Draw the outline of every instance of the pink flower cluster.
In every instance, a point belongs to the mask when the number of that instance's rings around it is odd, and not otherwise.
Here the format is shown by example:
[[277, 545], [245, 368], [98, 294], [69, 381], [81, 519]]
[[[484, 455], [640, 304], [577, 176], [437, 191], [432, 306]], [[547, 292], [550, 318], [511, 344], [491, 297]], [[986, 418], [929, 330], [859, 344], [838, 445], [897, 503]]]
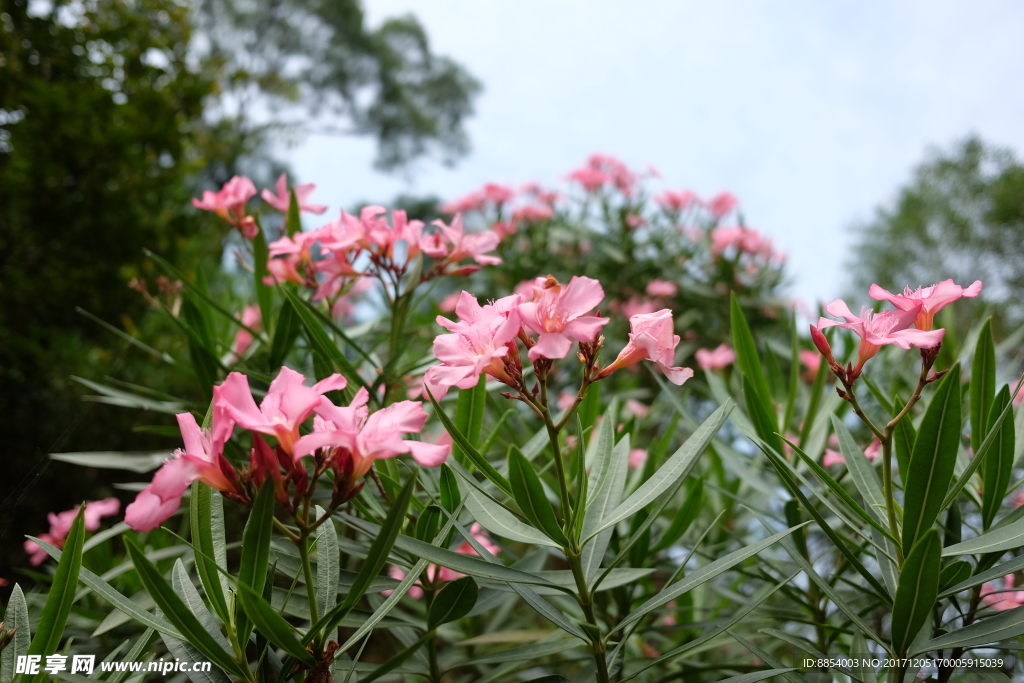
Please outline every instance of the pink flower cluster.
[[[420, 402], [402, 401], [370, 414], [367, 405], [368, 393], [362, 388], [348, 407], [337, 407], [323, 394], [345, 388], [348, 382], [340, 375], [333, 375], [309, 387], [304, 376], [284, 366], [257, 407], [246, 376], [233, 371], [214, 391], [212, 429], [201, 430], [190, 412], [177, 415], [185, 447], [174, 452], [126, 511], [126, 521], [134, 530], [153, 530], [178, 509], [182, 495], [192, 482], [199, 481], [239, 501], [248, 501], [269, 477], [273, 480], [278, 501], [292, 510], [309, 491], [310, 481], [301, 457], [314, 454], [317, 476], [328, 468], [335, 472], [332, 508], [357, 494], [362, 482], [356, 481], [367, 473], [374, 460], [408, 453], [421, 464], [434, 467], [446, 459], [450, 447], [402, 440], [402, 434], [419, 433], [427, 418]], [[239, 471], [223, 456], [223, 449], [237, 425], [254, 433], [249, 466]], [[315, 413], [312, 434], [301, 435], [301, 426]], [[272, 436], [277, 444], [272, 451], [260, 435]]]
[[[430, 584], [453, 581], [466, 575], [449, 568], [431, 564], [425, 570], [425, 580]], [[473, 523], [469, 530], [472, 537], [490, 553], [495, 556], [500, 552], [500, 548], [491, 541], [489, 537], [478, 523]], [[479, 556], [479, 554], [469, 541], [464, 541], [454, 552], [469, 556]], [[423, 581], [417, 580], [406, 594], [410, 597], [417, 600], [423, 597]], [[387, 572], [390, 578], [400, 581], [406, 578], [406, 573], [392, 564]], [[392, 590], [381, 591], [381, 595], [385, 597], [391, 596]]]
[[[342, 210], [340, 218], [312, 231], [285, 236], [269, 245], [268, 284], [276, 282], [294, 282], [315, 291], [314, 299], [332, 298], [348, 290], [354, 281], [364, 276], [383, 278], [389, 273], [398, 278], [405, 274], [413, 260], [422, 253], [434, 259], [433, 267], [421, 273], [421, 282], [442, 275], [468, 275], [483, 266], [500, 263], [502, 259], [487, 254], [497, 247], [501, 237], [491, 230], [466, 234], [459, 214], [448, 225], [441, 221], [434, 221], [435, 231], [427, 232], [422, 221], [408, 220], [405, 211], [392, 210], [390, 222], [386, 216], [387, 210], [379, 206], [363, 207], [358, 219]], [[479, 265], [458, 265], [467, 258]], [[319, 258], [314, 255], [315, 245], [318, 249]]]
[[739, 203], [738, 199], [729, 192], [722, 192], [707, 200], [703, 200], [695, 193], [686, 189], [678, 191], [666, 191], [654, 197], [654, 201], [665, 210], [677, 213], [700, 208], [709, 212], [715, 220], [720, 220], [734, 210]]
[[[514, 294], [482, 306], [471, 294], [463, 291], [455, 309], [457, 323], [438, 315], [437, 322], [451, 333], [439, 335], [434, 342], [434, 354], [441, 363], [428, 369], [425, 378], [425, 385], [438, 400], [452, 387], [469, 388], [476, 384], [480, 374], [484, 373], [516, 389], [523, 389], [522, 366], [517, 340], [524, 342], [530, 362], [560, 359], [568, 355], [574, 342], [580, 344], [581, 356], [586, 345], [601, 343], [600, 331], [610, 319], [590, 314], [605, 296], [600, 283], [590, 278], [574, 276], [565, 286], [551, 276], [536, 278], [531, 284], [532, 295]], [[665, 309], [655, 313], [635, 315], [630, 318], [630, 341], [612, 364], [593, 376], [596, 380], [642, 360], [654, 360], [671, 381], [680, 385], [693, 374], [691, 369], [671, 366], [679, 337], [674, 334], [671, 310]]]
[[593, 154], [583, 166], [567, 174], [567, 179], [580, 184], [587, 192], [595, 192], [606, 186], [613, 186], [627, 198], [633, 195], [637, 181], [637, 175], [633, 172], [621, 161], [609, 155], [601, 154]]
[[[72, 525], [80, 509], [76, 507], [58, 514], [48, 513], [48, 519], [50, 527], [48, 532], [39, 534], [39, 539], [57, 548], [63, 547]], [[86, 531], [94, 532], [99, 529], [101, 518], [116, 515], [120, 510], [120, 502], [117, 498], [112, 497], [97, 501], [85, 502], [84, 525]], [[48, 558], [48, 554], [31, 539], [24, 542], [24, 551], [30, 555], [30, 563], [34, 566], [41, 564]]]
[[961, 297], [975, 297], [981, 292], [982, 284], [979, 280], [965, 289], [948, 280], [935, 285], [915, 290], [906, 289], [904, 296], [894, 295], [874, 284], [868, 292], [874, 299], [891, 301], [898, 309], [876, 313], [864, 306], [859, 316], [852, 313], [844, 300], [835, 300], [826, 306], [826, 312], [843, 320], [841, 322], [821, 317], [817, 326], [811, 325], [812, 340], [834, 370], [840, 367], [835, 361], [828, 343], [820, 329], [835, 326], [853, 330], [861, 339], [856, 367], [851, 369], [851, 384], [859, 375], [865, 362], [875, 356], [883, 345], [894, 345], [904, 349], [915, 347], [922, 349], [934, 349], [940, 345], [944, 334], [943, 329], [933, 330], [934, 313]]
[[1024, 606], [1024, 590], [1015, 590], [1015, 578], [1012, 573], [1005, 576], [1005, 590], [990, 582], [983, 585], [981, 593], [981, 598], [984, 603], [996, 611], [1004, 611]]
[[515, 233], [521, 224], [535, 223], [551, 219], [554, 215], [554, 207], [559, 198], [557, 193], [545, 190], [535, 183], [528, 183], [518, 188], [510, 186], [490, 183], [456, 200], [443, 204], [438, 208], [444, 213], [452, 214], [469, 213], [477, 213], [485, 217], [490, 225], [490, 230], [502, 238]]
[[734, 352], [728, 345], [723, 343], [714, 349], [698, 349], [695, 353], [695, 358], [698, 364], [701, 369], [710, 370], [724, 369], [733, 363], [736, 357]]
[[[254, 218], [246, 213], [245, 205], [257, 192], [254, 183], [246, 176], [233, 176], [222, 188], [219, 192], [204, 191], [201, 199], [192, 198], [192, 203], [196, 208], [215, 212], [241, 233], [246, 239], [253, 239], [259, 230]], [[286, 174], [281, 174], [276, 183], [276, 193], [264, 188], [261, 196], [266, 202], [279, 211], [287, 213], [290, 201]], [[321, 214], [327, 210], [327, 206], [309, 203], [308, 198], [315, 188], [315, 184], [303, 184], [294, 188], [300, 211]]]
[[712, 254], [720, 255], [730, 248], [734, 249], [737, 255], [747, 254], [778, 262], [785, 258], [781, 253], [773, 251], [771, 239], [752, 229], [743, 226], [717, 227], [710, 232]]

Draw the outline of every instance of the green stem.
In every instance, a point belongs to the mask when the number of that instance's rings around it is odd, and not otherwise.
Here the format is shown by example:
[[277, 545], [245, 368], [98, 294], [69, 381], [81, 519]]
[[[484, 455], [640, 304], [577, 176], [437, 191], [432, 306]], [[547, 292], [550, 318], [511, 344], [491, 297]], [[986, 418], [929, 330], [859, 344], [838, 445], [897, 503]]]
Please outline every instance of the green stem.
[[[588, 624], [598, 631], [599, 627], [594, 607], [593, 596], [587, 586], [585, 574], [580, 559], [580, 554], [571, 552], [566, 554], [578, 591], [578, 600]], [[597, 679], [597, 683], [609, 683], [610, 679], [605, 655], [606, 647], [602, 638], [597, 641], [591, 643], [591, 651], [595, 662]]]
[[[895, 510], [895, 502], [893, 493], [892, 468], [892, 427], [886, 427], [885, 438], [881, 440], [883, 455], [883, 493], [885, 500], [889, 529], [894, 538], [900, 539]], [[895, 544], [899, 569], [902, 570], [904, 559], [903, 549], [900, 544]]]
[[307, 545], [308, 534], [305, 531], [296, 542], [306, 585], [306, 589], [312, 623], [316, 623], [319, 619], [316, 595]]

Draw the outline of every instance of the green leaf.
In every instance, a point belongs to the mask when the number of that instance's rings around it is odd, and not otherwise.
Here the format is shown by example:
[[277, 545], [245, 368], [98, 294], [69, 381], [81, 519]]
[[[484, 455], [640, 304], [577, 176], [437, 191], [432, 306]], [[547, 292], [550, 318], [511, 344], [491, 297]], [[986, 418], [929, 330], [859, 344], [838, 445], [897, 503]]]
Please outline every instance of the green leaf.
[[[315, 544], [317, 556], [317, 594], [318, 612], [325, 615], [335, 604], [337, 600], [340, 565], [340, 554], [338, 537], [336, 529], [332, 520], [328, 519], [318, 526]], [[323, 518], [328, 512], [317, 505], [315, 509], [317, 519]]]
[[[243, 531], [243, 539], [238, 578], [238, 584], [247, 586], [258, 595], [262, 593], [266, 580], [269, 563], [270, 545], [273, 533], [273, 521], [275, 501], [273, 481], [269, 477], [257, 494]], [[252, 624], [240, 606], [236, 611], [236, 631], [240, 644], [248, 641]]]
[[630, 448], [630, 439], [628, 433], [613, 447], [616, 404], [610, 407], [604, 419], [608, 423], [603, 422], [596, 443], [590, 480], [587, 485], [589, 490], [592, 484], [597, 490], [585, 511], [580, 530], [580, 538], [588, 539], [583, 544], [581, 561], [586, 579], [592, 582], [601, 564], [615, 529], [608, 527], [592, 536], [595, 529], [600, 529], [604, 519], [621, 503], [628, 470], [628, 455]]
[[937, 597], [941, 564], [941, 543], [937, 530], [931, 529], [924, 534], [911, 550], [907, 557], [900, 574], [898, 587], [893, 605], [891, 630], [893, 651], [899, 656], [905, 655], [915, 637], [931, 614]]
[[702, 507], [704, 482], [703, 478], [699, 478], [692, 481], [688, 486], [684, 502], [668, 527], [655, 546], [651, 549], [652, 553], [661, 551], [669, 547], [682, 537], [695, 519], [699, 516]]
[[309, 645], [316, 633], [326, 633], [334, 630], [341, 621], [362, 597], [383, 568], [405, 521], [405, 517], [417, 482], [418, 470], [413, 470], [412, 474], [392, 506], [382, 526], [372, 525], [375, 531], [371, 534], [374, 539], [366, 558], [345, 600], [337, 605], [321, 617], [319, 621], [311, 627], [302, 641], [304, 645]]
[[777, 668], [767, 670], [749, 673], [731, 677], [726, 679], [722, 679], [719, 683], [755, 683], [776, 676], [780, 676], [796, 670], [795, 668]]
[[57, 461], [65, 462], [85, 467], [90, 467], [102, 469], [115, 469], [141, 473], [153, 471], [162, 465], [171, 454], [168, 450], [151, 452], [78, 452], [50, 454], [50, 458]]
[[942, 568], [939, 579], [939, 589], [944, 592], [948, 589], [970, 579], [973, 568], [969, 562], [960, 560], [953, 562]]
[[943, 556], [951, 557], [965, 555], [985, 554], [999, 552], [1003, 552], [1024, 546], [1024, 517], [1009, 524], [995, 528], [974, 538], [944, 548], [942, 552]]
[[759, 398], [751, 382], [744, 375], [743, 380], [743, 394], [747, 412], [756, 433], [764, 442], [779, 453], [783, 452], [782, 441], [777, 433], [776, 418]]
[[328, 362], [332, 370], [341, 374], [346, 377], [350, 384], [369, 389], [367, 385], [351, 362], [328, 335], [317, 318], [304, 301], [299, 298], [297, 294], [287, 287], [282, 287], [278, 289], [285, 294], [286, 299], [292, 306], [304, 330], [311, 346], [324, 360]]
[[[486, 402], [486, 374], [481, 373], [478, 382], [472, 388], [459, 390], [455, 424], [458, 430], [465, 435], [469, 442], [475, 447], [479, 442]], [[457, 444], [453, 444], [454, 448], [454, 455], [463, 461], [466, 455]]]
[[182, 560], [177, 558], [173, 567], [171, 577], [171, 585], [177, 595], [181, 598], [192, 613], [225, 651], [231, 651], [231, 645], [221, 632], [220, 628], [196, 589], [186, 571]]
[[971, 446], [976, 454], [979, 449], [983, 438], [991, 422], [990, 417], [996, 393], [996, 356], [992, 328], [992, 320], [990, 316], [984, 323], [980, 331], [972, 362], [970, 384], [969, 388], [970, 402]]
[[286, 230], [288, 236], [292, 236], [302, 231], [299, 205], [294, 188], [289, 190], [289, 206], [286, 218]]
[[735, 404], [728, 402], [715, 410], [665, 463], [656, 474], [645, 482], [604, 520], [596, 531], [591, 533], [589, 537], [631, 516], [662, 494], [677, 482], [687, 476], [700, 456], [724, 423]]
[[1009, 386], [1005, 384], [996, 397], [991, 407], [986, 434], [995, 430], [995, 440], [990, 447], [982, 466], [983, 476], [983, 503], [982, 507], [983, 527], [987, 529], [993, 522], [1000, 509], [1011, 478], [1015, 446], [1015, 428], [1013, 422], [1004, 418], [1000, 427], [995, 426], [1003, 412], [1011, 403]]
[[1024, 634], [1024, 607], [1018, 607], [974, 623], [968, 626], [934, 638], [920, 645], [911, 656], [926, 652], [938, 650], [947, 650], [953, 648], [967, 648], [998, 643]]
[[[82, 547], [84, 543], [84, 512], [85, 508], [84, 503], [80, 508], [72, 524], [65, 542], [63, 553], [53, 577], [50, 589], [27, 654], [45, 656], [57, 652], [74, 600], [82, 564]], [[35, 676], [36, 681], [46, 678], [45, 671]]]
[[[125, 657], [123, 661], [141, 661], [141, 656], [143, 652], [148, 646], [155, 632], [153, 628], [148, 628], [143, 633], [136, 641]], [[113, 673], [108, 680], [108, 683], [120, 683], [128, 676], [129, 672], [126, 670]]]
[[143, 584], [170, 623], [198, 650], [210, 661], [228, 673], [244, 678], [248, 678], [243, 669], [229, 654], [225, 652], [176, 594], [157, 569], [145, 556], [135, 541], [129, 536], [125, 536], [124, 541], [130, 557]]
[[[916, 431], [909, 416], [897, 424], [893, 434], [893, 445], [901, 481], [905, 482], [909, 472], [909, 467], [916, 436]], [[904, 404], [894, 399], [894, 416], [903, 409]]]
[[[780, 670], [785, 668], [783, 663], [768, 652], [764, 650], [740, 635], [729, 631], [729, 635], [752, 654], [760, 659], [766, 664], [776, 670]], [[795, 683], [807, 683], [806, 679], [794, 673], [783, 674], [784, 679]]]
[[364, 676], [359, 677], [360, 683], [368, 683], [377, 679], [389, 673], [400, 666], [406, 661], [425, 643], [435, 636], [433, 631], [428, 631], [410, 645], [396, 655], [392, 655], [386, 662]]
[[279, 311], [277, 321], [273, 328], [273, 335], [268, 363], [268, 368], [272, 371], [279, 369], [293, 346], [301, 328], [301, 322], [290, 299], [286, 299], [282, 304]]
[[[753, 336], [737, 299], [735, 292], [730, 292], [730, 319], [734, 349], [737, 357], [737, 363], [744, 378], [749, 381], [767, 414], [773, 414], [771, 407], [771, 394], [761, 364]], [[778, 431], [776, 426], [771, 432]]]
[[271, 286], [264, 283], [264, 279], [270, 275], [267, 266], [267, 262], [269, 258], [269, 252], [265, 234], [261, 226], [252, 241], [254, 266], [254, 286], [264, 328], [268, 334], [273, 332], [273, 321], [272, 317], [273, 303], [273, 290]]
[[454, 511], [461, 503], [462, 499], [460, 490], [456, 476], [448, 465], [442, 463], [440, 474], [440, 499], [442, 507], [450, 512]]
[[[207, 661], [203, 655], [186, 641], [180, 640], [161, 634], [161, 638], [165, 645], [170, 656], [184, 664], [189, 663], [194, 664]], [[192, 683], [231, 683], [231, 679], [218, 668], [212, 668], [207, 672], [202, 671], [200, 666], [197, 670], [193, 671], [186, 670], [185, 674]], [[126, 659], [125, 661], [139, 661]], [[90, 679], [86, 678], [82, 683]]]
[[[1024, 554], [995, 566], [989, 569], [969, 577], [954, 585], [940, 589], [939, 600], [990, 581], [1003, 578], [1008, 574], [1014, 573], [1024, 569]], [[949, 566], [960, 564], [956, 562]]]
[[[701, 585], [730, 569], [737, 564], [759, 553], [795, 531], [798, 527], [793, 527], [773, 535], [763, 540], [723, 556], [701, 567], [688, 576], [664, 588], [629, 614], [613, 627], [610, 633], [614, 633], [646, 615], [659, 607]], [[810, 523], [806, 521], [801, 527]]]
[[[191, 493], [189, 501], [191, 533], [196, 570], [214, 610], [225, 624], [230, 622], [230, 613], [226, 596], [227, 590], [217, 568], [218, 556], [225, 556], [225, 548], [222, 505], [218, 492], [215, 503], [212, 489], [200, 482], [194, 482], [191, 486]], [[226, 570], [226, 561], [221, 568]]]
[[475, 582], [471, 577], [467, 576], [448, 583], [438, 592], [429, 608], [427, 621], [429, 630], [434, 630], [441, 625], [459, 620], [470, 612], [477, 602], [479, 591]]
[[471, 489], [467, 491], [466, 506], [477, 522], [490, 532], [502, 537], [515, 541], [551, 547], [559, 547], [556, 543], [536, 529], [522, 522], [511, 513], [488, 498]]
[[[83, 567], [79, 575], [79, 580], [119, 610], [140, 623], [169, 636], [180, 638], [180, 634], [165, 620], [150, 613], [140, 607], [130, 599], [117, 591], [102, 578]], [[53, 558], [59, 561], [62, 557], [62, 551], [34, 537], [29, 537]], [[126, 562], [121, 565], [128, 570], [133, 566]], [[149, 554], [154, 554], [161, 551], [156, 551]]]
[[17, 629], [11, 642], [0, 653], [0, 683], [11, 683], [16, 669], [15, 665], [18, 657], [28, 654], [31, 640], [31, 626], [25, 598], [21, 587], [16, 582], [7, 605], [4, 620], [5, 628], [9, 630]]
[[282, 618], [272, 606], [261, 596], [245, 585], [240, 583], [237, 595], [240, 606], [259, 630], [269, 641], [300, 661], [312, 667], [316, 664], [313, 657], [300, 642], [296, 635], [294, 627]]
[[556, 631], [552, 632], [560, 636], [556, 639], [544, 642], [538, 642], [523, 646], [479, 655], [463, 663], [462, 666], [472, 666], [534, 660], [538, 660], [542, 657], [557, 654], [571, 648], [579, 647], [580, 643], [577, 640], [566, 638]]
[[512, 497], [511, 485], [475, 448], [450, 419], [430, 392], [429, 388], [425, 388], [425, 392], [434, 408], [435, 415], [440, 419], [446, 430], [452, 438], [454, 443], [457, 443], [473, 464], [479, 470], [493, 483], [500, 488], [503, 492]]
[[[509, 450], [508, 463], [509, 479], [514, 499], [529, 521], [562, 547], [569, 547], [569, 541], [559, 523], [551, 504], [545, 494], [543, 485], [533, 468], [516, 446], [512, 445]], [[568, 514], [568, 510], [564, 510], [562, 514]]]
[[961, 406], [959, 386], [960, 373], [959, 364], [955, 365], [939, 382], [938, 386], [921, 422], [911, 459], [905, 487], [902, 544], [903, 549], [913, 548], [916, 543], [934, 523], [941, 509], [953, 475], [961, 436]]

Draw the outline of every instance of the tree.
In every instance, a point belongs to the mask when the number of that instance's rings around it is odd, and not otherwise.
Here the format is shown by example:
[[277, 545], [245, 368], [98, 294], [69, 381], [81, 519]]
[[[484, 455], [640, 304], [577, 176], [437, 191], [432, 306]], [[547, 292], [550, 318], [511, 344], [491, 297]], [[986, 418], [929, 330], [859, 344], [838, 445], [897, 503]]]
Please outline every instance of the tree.
[[993, 146], [973, 136], [956, 144], [947, 153], [936, 149], [915, 171], [911, 183], [900, 189], [892, 206], [877, 209], [875, 218], [859, 228], [858, 240], [850, 266], [856, 288], [863, 290], [874, 281], [888, 289], [931, 284], [937, 272], [965, 285], [979, 278], [984, 282], [983, 300], [994, 307], [1004, 323], [1015, 325], [1024, 322], [1024, 273], [1019, 264], [1024, 262], [1024, 168], [1010, 150]]
[[[70, 477], [48, 466], [47, 453], [62, 450], [159, 448], [167, 443], [131, 431], [137, 417], [115, 408], [85, 410], [70, 375], [93, 377], [116, 374], [119, 379], [182, 394], [192, 390], [180, 375], [160, 370], [143, 354], [125, 354], [123, 342], [75, 310], [80, 308], [119, 327], [159, 333], [142, 297], [126, 287], [131, 278], [147, 275], [141, 249], [149, 248], [192, 269], [220, 262], [224, 233], [219, 221], [190, 207], [189, 198], [243, 170], [268, 179], [275, 165], [267, 145], [282, 128], [293, 130], [310, 120], [286, 121], [283, 116], [303, 107], [314, 113], [330, 111], [353, 133], [378, 139], [381, 167], [400, 168], [430, 153], [451, 161], [468, 149], [462, 125], [479, 86], [459, 65], [431, 53], [423, 28], [411, 17], [390, 21], [374, 31], [366, 27], [358, 1], [235, 4], [232, 0], [205, 0], [193, 7], [171, 0], [59, 0], [42, 13], [27, 0], [13, 0], [0, 10], [0, 412], [4, 417], [5, 476], [0, 488], [0, 575], [21, 562], [21, 535], [44, 523], [47, 512], [72, 506], [108, 480], [93, 470]], [[165, 334], [167, 345], [181, 342]]]

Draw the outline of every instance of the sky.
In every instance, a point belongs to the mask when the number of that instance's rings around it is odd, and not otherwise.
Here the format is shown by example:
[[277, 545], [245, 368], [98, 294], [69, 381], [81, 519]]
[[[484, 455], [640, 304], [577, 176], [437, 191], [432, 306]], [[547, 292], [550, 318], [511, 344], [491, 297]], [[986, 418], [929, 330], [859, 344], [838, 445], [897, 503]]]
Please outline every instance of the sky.
[[[1024, 148], [1024, 39], [1024, 2], [802, 2], [622, 0], [429, 0], [365, 0], [368, 22], [375, 27], [386, 17], [413, 12], [426, 27], [434, 51], [454, 58], [482, 81], [484, 88], [468, 126], [473, 151], [453, 169], [423, 163], [411, 181], [372, 170], [375, 147], [371, 140], [313, 135], [283, 152], [301, 182], [317, 182], [317, 199], [337, 208], [365, 200], [384, 201], [401, 193], [455, 198], [487, 182], [554, 184], [594, 152], [612, 153], [637, 169], [653, 164], [664, 178], [651, 189], [690, 189], [705, 197], [727, 189], [739, 197], [747, 224], [769, 235], [788, 256], [793, 294], [809, 303], [829, 300], [847, 291], [844, 265], [858, 225], [871, 218], [877, 206], [888, 204], [931, 148], [947, 148], [971, 133], [1020, 153]], [[884, 283], [889, 288], [932, 283]]]

